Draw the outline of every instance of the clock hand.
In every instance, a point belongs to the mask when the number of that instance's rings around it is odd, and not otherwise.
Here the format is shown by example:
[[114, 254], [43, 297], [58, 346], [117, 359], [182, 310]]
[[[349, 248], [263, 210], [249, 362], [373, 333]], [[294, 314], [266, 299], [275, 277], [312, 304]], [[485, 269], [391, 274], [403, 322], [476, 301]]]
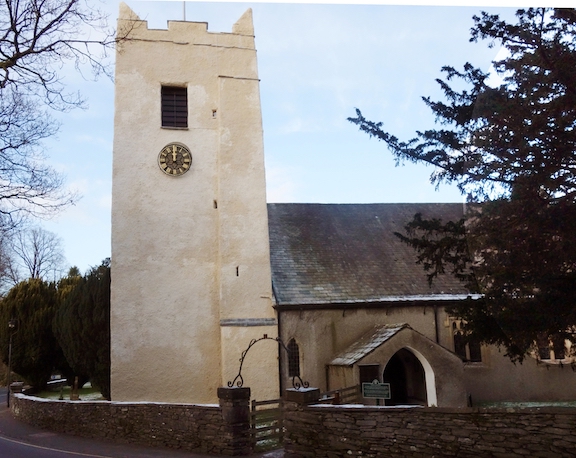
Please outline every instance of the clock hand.
[[176, 149], [176, 145], [173, 145], [172, 150], [172, 158], [175, 163], [176, 161], [177, 154]]

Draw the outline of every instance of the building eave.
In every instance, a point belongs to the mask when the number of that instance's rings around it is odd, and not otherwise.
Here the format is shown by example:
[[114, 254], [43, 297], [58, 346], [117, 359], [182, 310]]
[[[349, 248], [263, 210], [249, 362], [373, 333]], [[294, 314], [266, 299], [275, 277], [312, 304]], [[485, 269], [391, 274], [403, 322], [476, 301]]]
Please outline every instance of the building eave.
[[299, 310], [316, 310], [339, 309], [381, 308], [400, 306], [408, 306], [412, 305], [427, 306], [449, 306], [454, 305], [465, 300], [477, 300], [483, 297], [481, 294], [440, 294], [436, 295], [418, 295], [396, 296], [388, 296], [376, 299], [360, 300], [353, 300], [329, 302], [286, 303], [275, 303], [274, 308], [280, 311]]

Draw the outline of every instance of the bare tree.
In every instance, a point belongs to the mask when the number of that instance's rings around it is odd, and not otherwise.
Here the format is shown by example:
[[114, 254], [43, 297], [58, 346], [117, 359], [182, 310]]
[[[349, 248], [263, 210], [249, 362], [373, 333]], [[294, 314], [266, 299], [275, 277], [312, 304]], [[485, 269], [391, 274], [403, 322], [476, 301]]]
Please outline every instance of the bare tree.
[[0, 297], [2, 297], [14, 283], [14, 269], [15, 265], [14, 260], [14, 254], [11, 248], [10, 238], [5, 234], [1, 234], [0, 237]]
[[115, 42], [113, 30], [108, 28], [106, 16], [83, 0], [4, 0], [0, 13], [0, 88], [16, 87], [20, 93], [42, 97], [43, 103], [57, 109], [65, 109], [82, 103], [78, 95], [66, 93], [60, 73], [63, 64], [72, 60], [79, 71], [87, 64], [95, 75], [108, 71], [105, 61], [108, 50]]
[[41, 279], [43, 280], [54, 281], [61, 277], [64, 271], [65, 258], [63, 252], [62, 241], [57, 235], [40, 227], [33, 227], [26, 230], [22, 230], [16, 233], [13, 240], [12, 250], [15, 256], [12, 268], [12, 280], [17, 283], [25, 278]]
[[58, 125], [49, 114], [50, 109], [62, 111], [83, 106], [83, 101], [79, 94], [67, 93], [64, 83], [62, 70], [66, 64], [72, 62], [78, 71], [84, 73], [86, 68], [94, 76], [109, 72], [107, 53], [114, 44], [113, 30], [108, 28], [106, 16], [92, 7], [84, 0], [4, 0], [0, 5], [0, 214], [3, 227], [16, 226], [28, 215], [41, 216], [66, 207], [74, 202], [78, 196], [63, 190], [63, 178], [45, 162], [45, 156], [41, 146], [43, 140], [57, 132]]
[[41, 141], [57, 131], [57, 126], [45, 112], [43, 112], [31, 99], [10, 88], [0, 90], [0, 212], [3, 217], [0, 221], [6, 229], [17, 226], [26, 215], [41, 216], [67, 206], [76, 200], [76, 194], [63, 190], [63, 178], [44, 161], [45, 156], [41, 148]]

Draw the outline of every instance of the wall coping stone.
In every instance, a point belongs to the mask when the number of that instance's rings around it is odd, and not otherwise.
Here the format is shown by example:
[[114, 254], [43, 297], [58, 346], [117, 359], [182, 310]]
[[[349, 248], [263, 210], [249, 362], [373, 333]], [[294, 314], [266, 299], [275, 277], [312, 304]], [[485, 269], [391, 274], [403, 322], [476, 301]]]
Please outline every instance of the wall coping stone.
[[217, 395], [220, 400], [241, 400], [250, 399], [250, 387], [239, 387], [233, 386], [235, 387], [219, 387], [217, 390]]
[[341, 409], [363, 411], [377, 411], [381, 410], [400, 411], [409, 411], [416, 410], [420, 413], [448, 413], [475, 414], [504, 413], [513, 413], [526, 414], [539, 413], [562, 414], [567, 414], [571, 415], [576, 414], [576, 407], [566, 407], [552, 406], [548, 407], [544, 406], [540, 407], [517, 407], [513, 408], [509, 407], [464, 407], [460, 408], [450, 407], [430, 407], [414, 405], [415, 406], [369, 406], [358, 404], [343, 404], [338, 406], [327, 404], [309, 404], [305, 408], [317, 408], [337, 410]]
[[14, 393], [13, 396], [24, 399], [28, 399], [37, 402], [44, 402], [51, 403], [55, 402], [59, 403], [86, 404], [92, 404], [123, 405], [160, 405], [175, 406], [209, 408], [220, 408], [219, 404], [208, 404], [186, 403], [175, 403], [151, 401], [119, 401], [97, 400], [75, 400], [77, 401], [66, 399], [62, 400], [58, 399], [50, 399], [19, 393]]
[[298, 404], [307, 404], [316, 403], [320, 398], [320, 390], [317, 388], [301, 388], [300, 389], [292, 388], [285, 390], [285, 394], [284, 399], [289, 402], [294, 402]]

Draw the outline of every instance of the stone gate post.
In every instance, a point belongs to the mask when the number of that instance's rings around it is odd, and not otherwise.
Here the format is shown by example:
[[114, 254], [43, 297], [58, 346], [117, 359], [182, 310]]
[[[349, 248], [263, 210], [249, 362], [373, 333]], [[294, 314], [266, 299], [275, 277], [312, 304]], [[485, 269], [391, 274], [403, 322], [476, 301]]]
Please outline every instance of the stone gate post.
[[284, 444], [284, 458], [314, 458], [313, 445], [315, 438], [311, 436], [309, 444], [303, 445], [298, 443], [293, 439], [298, 436], [301, 429], [305, 430], [309, 428], [314, 420], [313, 416], [306, 417], [306, 421], [302, 421], [302, 414], [304, 409], [307, 405], [317, 403], [320, 398], [320, 390], [317, 388], [294, 389], [285, 389], [284, 398], [284, 425], [285, 429]]
[[217, 392], [224, 422], [225, 422], [224, 447], [222, 453], [233, 456], [243, 456], [250, 455], [253, 450], [252, 441], [250, 435], [250, 388], [246, 387], [219, 387]]

